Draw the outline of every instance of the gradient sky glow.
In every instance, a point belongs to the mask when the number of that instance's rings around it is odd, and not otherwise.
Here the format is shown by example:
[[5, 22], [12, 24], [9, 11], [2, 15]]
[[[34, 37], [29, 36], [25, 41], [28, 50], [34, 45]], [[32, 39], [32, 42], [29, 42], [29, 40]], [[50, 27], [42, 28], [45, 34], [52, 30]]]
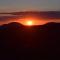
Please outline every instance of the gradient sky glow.
[[32, 11], [30, 10], [35, 11], [35, 10], [38, 11], [57, 11], [55, 10], [59, 11], [60, 9], [59, 5], [60, 7], [60, 0], [0, 0], [0, 12], [5, 12], [18, 11]]

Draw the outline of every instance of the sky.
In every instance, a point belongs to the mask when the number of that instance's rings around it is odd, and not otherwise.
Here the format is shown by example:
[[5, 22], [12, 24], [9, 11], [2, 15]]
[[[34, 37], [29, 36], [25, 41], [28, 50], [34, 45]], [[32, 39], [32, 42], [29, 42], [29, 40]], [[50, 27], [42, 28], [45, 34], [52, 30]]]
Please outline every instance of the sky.
[[0, 0], [0, 12], [9, 12], [22, 11], [60, 11], [60, 0]]

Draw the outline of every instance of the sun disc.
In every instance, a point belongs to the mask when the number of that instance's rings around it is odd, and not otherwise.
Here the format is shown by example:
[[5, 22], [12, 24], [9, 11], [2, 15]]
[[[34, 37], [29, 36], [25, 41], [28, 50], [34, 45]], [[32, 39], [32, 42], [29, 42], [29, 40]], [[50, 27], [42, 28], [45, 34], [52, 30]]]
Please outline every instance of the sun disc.
[[26, 25], [32, 26], [30, 25], [33, 25], [33, 21], [28, 21], [27, 20]]

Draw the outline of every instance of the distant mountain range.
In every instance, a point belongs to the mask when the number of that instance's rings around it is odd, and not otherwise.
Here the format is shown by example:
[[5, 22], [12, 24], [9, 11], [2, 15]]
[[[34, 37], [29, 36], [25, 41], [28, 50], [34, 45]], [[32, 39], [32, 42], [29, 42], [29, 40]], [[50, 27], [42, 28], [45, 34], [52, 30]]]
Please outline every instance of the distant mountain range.
[[0, 25], [0, 45], [1, 51], [0, 50], [1, 58], [2, 59], [10, 60], [8, 59], [13, 60], [15, 59], [20, 60], [18, 59], [25, 60], [23, 59], [29, 60], [33, 60], [37, 59], [35, 60], [42, 59], [56, 59], [57, 55], [59, 58], [60, 50], [60, 23], [57, 23], [51, 22], [44, 25], [34, 26], [28, 27], [30, 26], [24, 26], [21, 24], [14, 22], [11, 23], [2, 25], [1, 27]]

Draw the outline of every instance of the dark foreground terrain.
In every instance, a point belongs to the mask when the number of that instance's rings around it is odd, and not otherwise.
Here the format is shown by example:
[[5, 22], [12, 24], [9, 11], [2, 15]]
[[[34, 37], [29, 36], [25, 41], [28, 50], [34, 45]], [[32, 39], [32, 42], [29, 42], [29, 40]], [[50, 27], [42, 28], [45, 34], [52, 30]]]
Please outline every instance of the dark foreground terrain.
[[49, 60], [53, 59], [53, 60], [57, 58], [58, 59], [60, 52], [60, 23], [53, 23], [53, 22], [45, 24], [46, 25], [36, 26], [32, 26], [30, 27], [21, 25], [21, 24], [14, 22], [12, 23], [11, 23], [0, 26], [0, 53], [1, 57], [0, 55], [0, 60], [38, 60], [42, 59], [40, 60], [45, 59], [43, 60], [48, 59], [48, 60], [51, 59]]

